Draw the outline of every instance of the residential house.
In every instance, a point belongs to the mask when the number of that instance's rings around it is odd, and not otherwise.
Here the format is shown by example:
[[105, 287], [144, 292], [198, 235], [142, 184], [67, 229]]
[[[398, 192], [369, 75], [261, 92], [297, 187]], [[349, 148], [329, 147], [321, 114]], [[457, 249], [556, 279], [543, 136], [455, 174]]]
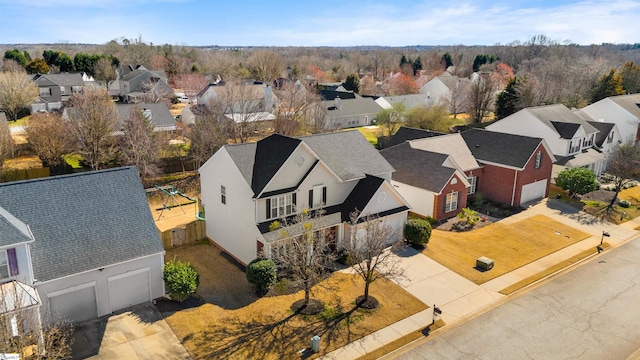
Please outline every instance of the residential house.
[[270, 228], [273, 222], [292, 218], [304, 210], [322, 210], [322, 215], [318, 220], [326, 231], [325, 239], [327, 247], [338, 250], [351, 237], [351, 213], [359, 212], [358, 222], [372, 215], [381, 219], [398, 231], [396, 236], [401, 237], [409, 206], [390, 183], [392, 168], [358, 131], [344, 131], [293, 138], [275, 134], [254, 143], [226, 145], [219, 150], [200, 168], [202, 201], [206, 211], [206, 235], [242, 264], [246, 264], [262, 254], [268, 258], [285, 243], [280, 231]]
[[59, 74], [36, 74], [33, 79], [38, 87], [39, 93], [39, 97], [35, 102], [31, 104], [31, 112], [60, 110], [66, 101], [70, 99], [71, 95], [82, 91], [84, 83], [81, 73], [61, 73]]
[[515, 207], [547, 197], [551, 180], [552, 169], [555, 158], [550, 148], [544, 139], [535, 137], [518, 135], [477, 129], [471, 129], [460, 134], [471, 152], [482, 168], [481, 176], [476, 180], [476, 192], [481, 193], [488, 199]]
[[456, 92], [460, 92], [469, 84], [469, 79], [456, 76], [446, 72], [445, 73], [432, 79], [420, 88], [420, 93], [428, 96], [430, 103], [446, 106], [450, 104]]
[[119, 77], [117, 81], [111, 84], [112, 91], [109, 93], [114, 93], [113, 88], [118, 87], [118, 94], [124, 103], [129, 103], [144, 102], [147, 98], [147, 94], [149, 86], [157, 87], [157, 92], [165, 94], [173, 94], [173, 91], [167, 82], [167, 78], [164, 71], [152, 71], [147, 69], [143, 66], [139, 66], [134, 70], [130, 71]]
[[426, 138], [436, 136], [445, 135], [445, 133], [438, 132], [434, 131], [402, 126], [398, 130], [395, 134], [390, 137], [385, 147], [391, 147], [405, 142], [406, 141]]
[[571, 111], [562, 104], [551, 105], [526, 108], [519, 111], [486, 127], [487, 130], [526, 136], [532, 136], [544, 138], [556, 159], [557, 164], [566, 167], [588, 167], [598, 176], [604, 171], [606, 162], [605, 155], [594, 147], [598, 129], [589, 123], [584, 113]]
[[326, 113], [325, 128], [332, 130], [371, 125], [377, 114], [383, 108], [371, 98], [363, 97], [352, 92], [340, 91], [324, 90], [319, 93], [323, 99], [322, 103], [322, 107], [326, 109]]
[[596, 121], [603, 122], [614, 123], [620, 132], [623, 143], [636, 142], [640, 140], [640, 94], [631, 94], [609, 97], [589, 105], [580, 110], [587, 114]]
[[422, 140], [413, 140], [382, 150], [381, 154], [395, 169], [391, 182], [394, 187], [407, 201], [414, 212], [423, 216], [428, 216], [440, 221], [456, 216], [467, 204], [467, 190], [470, 185], [463, 170], [450, 155], [421, 149], [416, 146]]
[[[164, 250], [156, 229], [137, 170], [133, 167], [113, 169], [0, 184], [0, 281], [15, 289], [19, 289], [24, 295], [25, 305], [37, 307], [42, 304], [42, 313], [75, 321], [81, 321], [107, 315], [118, 310], [165, 296], [162, 272], [164, 261]], [[4, 311], [8, 303], [5, 298]]]
[[425, 93], [420, 93], [418, 94], [411, 94], [392, 96], [384, 96], [380, 97], [375, 100], [382, 108], [387, 109], [392, 108], [392, 104], [397, 103], [402, 103], [407, 110], [418, 107], [423, 106], [428, 107], [432, 105], [436, 104], [431, 97], [431, 96]]
[[608, 122], [588, 121], [592, 126], [598, 130], [595, 140], [594, 147], [605, 155], [605, 164], [604, 168], [606, 169], [607, 165], [612, 158], [619, 145], [623, 143], [621, 135], [616, 124]]
[[132, 111], [136, 108], [140, 108], [144, 116], [150, 120], [154, 127], [154, 132], [163, 131], [172, 131], [176, 130], [175, 119], [164, 102], [159, 103], [148, 103], [126, 104], [115, 104], [120, 117], [120, 126], [122, 127]]

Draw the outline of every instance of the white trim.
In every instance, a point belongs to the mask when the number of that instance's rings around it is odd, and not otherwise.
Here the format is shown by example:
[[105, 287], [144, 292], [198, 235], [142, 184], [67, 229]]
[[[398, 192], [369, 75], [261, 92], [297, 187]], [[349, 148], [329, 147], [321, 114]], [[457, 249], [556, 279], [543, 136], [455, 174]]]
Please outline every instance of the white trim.
[[124, 278], [137, 275], [138, 274], [146, 272], [150, 273], [150, 267], [144, 267], [146, 268], [141, 268], [136, 270], [128, 271], [124, 273], [112, 276], [107, 278], [107, 282], [114, 281]]
[[128, 271], [124, 273], [112, 276], [107, 278], [107, 289], [109, 304], [109, 309], [112, 314], [114, 312], [112, 303], [111, 292], [112, 288], [111, 287], [112, 282], [145, 273], [147, 274], [148, 294], [147, 298], [149, 301], [153, 300], [151, 278], [151, 274], [150, 267], [141, 268], [136, 270]]
[[96, 271], [103, 269], [109, 268], [139, 260], [159, 255], [164, 259], [165, 250], [154, 254], [144, 256], [129, 260], [125, 261], [104, 266], [105, 267], [96, 268], [89, 270], [53, 279], [45, 281], [38, 281], [36, 286], [40, 286], [41, 284], [45, 284], [56, 281], [79, 275]]
[[73, 292], [81, 290], [86, 288], [93, 287], [96, 292], [96, 298], [97, 300], [96, 281], [92, 281], [90, 282], [73, 286], [60, 290], [49, 293], [46, 294], [47, 298], [48, 299], [59, 296], [67, 294]]

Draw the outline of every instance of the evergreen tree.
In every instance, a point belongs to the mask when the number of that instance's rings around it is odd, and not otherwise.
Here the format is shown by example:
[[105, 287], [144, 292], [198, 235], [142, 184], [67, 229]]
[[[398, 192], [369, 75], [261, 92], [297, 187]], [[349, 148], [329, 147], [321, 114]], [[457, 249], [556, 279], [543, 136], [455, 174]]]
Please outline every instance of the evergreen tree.
[[623, 66], [621, 72], [622, 80], [622, 84], [625, 91], [629, 94], [634, 94], [640, 92], [640, 66], [631, 61], [627, 61]]
[[357, 73], [352, 73], [348, 75], [347, 76], [347, 77], [344, 84], [344, 88], [347, 90], [353, 91], [355, 93], [359, 93], [361, 88], [360, 87], [360, 79]]
[[622, 77], [614, 67], [608, 73], [602, 76], [599, 80], [594, 86], [591, 93], [591, 102], [594, 103], [598, 101], [611, 96], [622, 95], [625, 93], [623, 86]]
[[414, 74], [414, 76], [417, 75], [418, 71], [422, 70], [423, 66], [422, 61], [420, 56], [418, 56], [414, 61], [412, 65]]
[[446, 52], [443, 56], [442, 58], [444, 65], [445, 70], [449, 68], [451, 66], [453, 66], [453, 62], [451, 54], [448, 52]]
[[4, 55], [4, 59], [10, 59], [14, 60], [23, 67], [27, 67], [26, 66], [30, 60], [25, 57], [24, 53], [17, 49], [12, 49], [14, 50], [7, 50]]
[[512, 77], [508, 82], [504, 90], [498, 94], [495, 105], [496, 109], [495, 114], [497, 119], [501, 119], [506, 117], [520, 110], [519, 104], [520, 102], [520, 94], [519, 89], [520, 79], [516, 77]]

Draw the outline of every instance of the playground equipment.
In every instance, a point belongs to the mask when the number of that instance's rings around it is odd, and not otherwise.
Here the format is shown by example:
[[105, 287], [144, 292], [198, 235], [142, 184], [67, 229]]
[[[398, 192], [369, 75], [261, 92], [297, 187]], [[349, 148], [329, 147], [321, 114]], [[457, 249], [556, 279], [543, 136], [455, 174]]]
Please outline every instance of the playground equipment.
[[[174, 208], [179, 207], [184, 215], [186, 213], [182, 206], [192, 204], [197, 202], [196, 199], [185, 194], [176, 189], [176, 187], [172, 185], [166, 186], [162, 186], [154, 185], [154, 189], [148, 189], [146, 193], [149, 193], [156, 190], [161, 191], [167, 196], [165, 202], [161, 205], [163, 206], [156, 209], [161, 211], [158, 216], [158, 221], [162, 216], [163, 212], [166, 210], [170, 211]], [[188, 202], [181, 203], [178, 199], [178, 196], [184, 198], [188, 200]]]

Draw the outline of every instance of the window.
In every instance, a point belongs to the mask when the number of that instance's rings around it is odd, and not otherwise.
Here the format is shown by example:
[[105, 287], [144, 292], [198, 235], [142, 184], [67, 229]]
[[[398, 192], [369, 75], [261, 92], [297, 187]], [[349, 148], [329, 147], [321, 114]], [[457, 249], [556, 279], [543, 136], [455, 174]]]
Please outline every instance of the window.
[[0, 250], [0, 279], [5, 279], [11, 277], [9, 276], [14, 276], [18, 275], [18, 266], [17, 261], [16, 250], [12, 248], [13, 249]]
[[541, 165], [542, 155], [540, 151], [536, 154], [534, 168], [537, 169], [541, 167]]
[[586, 137], [583, 143], [584, 148], [585, 147], [589, 147], [593, 145], [593, 142], [595, 134], [593, 134], [587, 139]]
[[327, 201], [327, 187], [320, 185], [316, 185], [318, 186], [314, 186], [312, 190], [309, 190], [309, 207], [312, 209], [318, 208], [326, 205]]
[[221, 184], [220, 190], [221, 188], [221, 202], [222, 204], [226, 204], [226, 187], [222, 185]]
[[470, 185], [467, 190], [467, 193], [470, 194], [474, 194], [476, 191], [477, 181], [477, 177], [472, 175], [467, 178], [467, 179], [470, 184]]
[[64, 86], [60, 86], [60, 89], [61, 95], [66, 95], [65, 92], [65, 88]]
[[458, 191], [454, 191], [446, 195], [445, 204], [445, 212], [451, 212], [456, 210], [458, 205]]
[[296, 193], [291, 193], [293, 194], [288, 194], [274, 197], [267, 199], [266, 202], [267, 218], [270, 219], [280, 218], [291, 215], [295, 213], [296, 199]]
[[569, 154], [571, 154], [579, 152], [581, 149], [581, 145], [582, 139], [574, 139], [576, 140], [572, 140], [570, 144]]
[[612, 143], [614, 135], [614, 133], [612, 130], [608, 136], [607, 140], [607, 144], [608, 142], [609, 144]]
[[47, 97], [51, 96], [51, 89], [49, 88], [39, 88], [39, 96], [42, 97]]

